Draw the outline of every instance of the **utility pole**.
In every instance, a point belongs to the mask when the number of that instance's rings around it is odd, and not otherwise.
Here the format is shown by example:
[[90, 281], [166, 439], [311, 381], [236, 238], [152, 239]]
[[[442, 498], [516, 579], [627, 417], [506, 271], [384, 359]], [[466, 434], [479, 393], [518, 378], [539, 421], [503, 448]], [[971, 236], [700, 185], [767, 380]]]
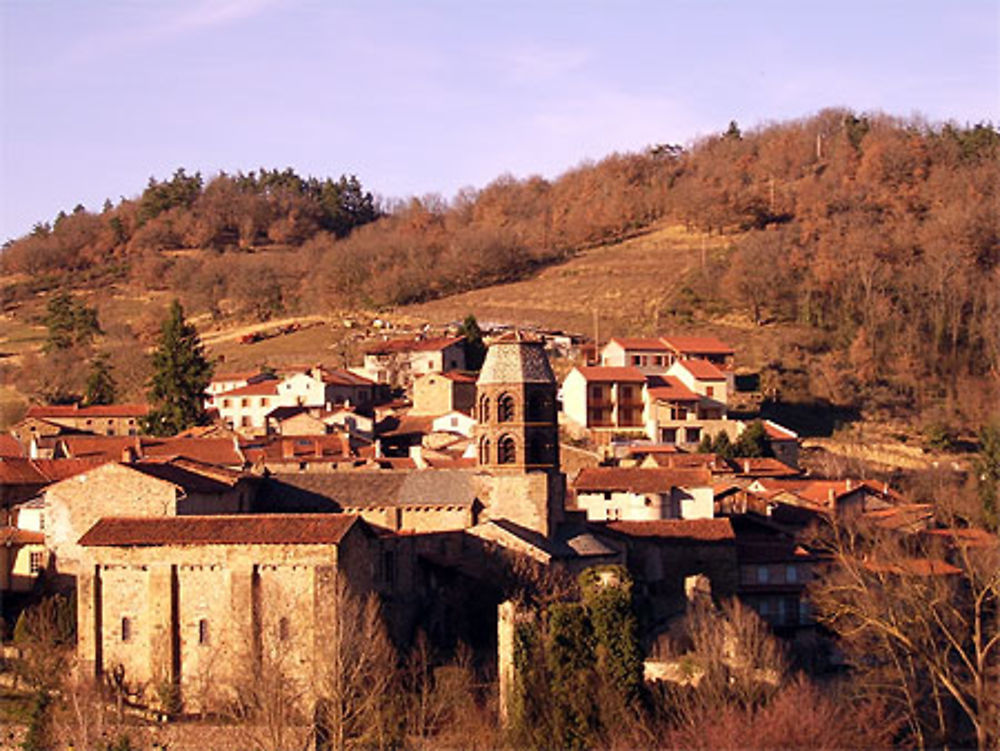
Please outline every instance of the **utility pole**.
[[595, 355], [595, 361], [597, 360], [599, 347], [599, 318], [597, 309], [596, 307], [592, 309], [593, 314], [594, 332], [594, 341], [595, 347], [594, 351]]

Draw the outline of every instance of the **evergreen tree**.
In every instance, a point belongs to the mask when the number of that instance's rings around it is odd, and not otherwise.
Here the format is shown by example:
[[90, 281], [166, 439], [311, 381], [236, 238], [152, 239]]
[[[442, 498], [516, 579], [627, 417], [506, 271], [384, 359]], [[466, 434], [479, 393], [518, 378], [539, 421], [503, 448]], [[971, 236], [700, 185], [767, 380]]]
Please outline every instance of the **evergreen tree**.
[[203, 423], [206, 417], [203, 403], [205, 390], [211, 380], [212, 366], [205, 356], [204, 349], [195, 327], [185, 321], [182, 306], [175, 299], [170, 308], [167, 320], [163, 323], [158, 346], [152, 357], [154, 373], [150, 383], [149, 400], [152, 408], [145, 422], [145, 430], [154, 435], [172, 435], [194, 425]]
[[48, 330], [46, 342], [44, 348], [46, 352], [68, 349], [76, 345], [84, 345], [89, 343], [95, 335], [101, 333], [96, 309], [77, 302], [67, 291], [61, 291], [52, 297], [49, 301], [44, 322]]
[[726, 431], [722, 430], [716, 436], [712, 446], [712, 451], [723, 459], [732, 459], [735, 455], [735, 449]]
[[470, 313], [465, 318], [459, 330], [459, 334], [465, 338], [464, 345], [466, 368], [475, 371], [480, 370], [485, 359], [486, 353], [486, 348], [483, 338], [482, 332], [474, 315]]
[[763, 457], [771, 455], [770, 448], [766, 438], [766, 430], [761, 420], [755, 420], [747, 426], [734, 445], [734, 455], [738, 457], [748, 457], [752, 458]]
[[84, 404], [88, 406], [114, 404], [117, 386], [112, 374], [112, 367], [107, 353], [100, 352], [91, 360], [91, 369], [87, 380]]

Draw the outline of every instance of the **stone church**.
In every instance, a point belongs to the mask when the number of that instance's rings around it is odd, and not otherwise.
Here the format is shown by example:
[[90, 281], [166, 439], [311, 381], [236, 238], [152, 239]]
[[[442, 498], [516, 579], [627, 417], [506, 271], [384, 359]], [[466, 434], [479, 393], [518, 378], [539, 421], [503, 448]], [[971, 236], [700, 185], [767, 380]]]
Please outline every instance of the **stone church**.
[[[404, 644], [419, 627], [442, 645], [462, 640], [484, 649], [496, 644], [497, 605], [509, 595], [510, 568], [562, 569], [571, 574], [596, 564], [627, 563], [641, 575], [658, 552], [649, 529], [630, 532], [654, 551], [636, 558], [628, 533], [607, 533], [565, 506], [566, 478], [560, 470], [555, 378], [542, 344], [516, 332], [492, 341], [476, 385], [477, 461], [476, 469], [401, 471], [350, 471], [313, 475], [275, 475], [262, 480], [248, 513], [171, 517], [103, 517], [82, 536], [78, 581], [78, 654], [90, 674], [115, 674], [143, 701], [155, 703], [170, 694], [188, 710], [211, 709], [212, 688], [237, 683], [248, 669], [276, 655], [307, 696], [332, 645], [327, 629], [345, 589], [357, 595], [378, 594], [394, 640]], [[732, 540], [716, 533], [708, 546], [726, 556]]]

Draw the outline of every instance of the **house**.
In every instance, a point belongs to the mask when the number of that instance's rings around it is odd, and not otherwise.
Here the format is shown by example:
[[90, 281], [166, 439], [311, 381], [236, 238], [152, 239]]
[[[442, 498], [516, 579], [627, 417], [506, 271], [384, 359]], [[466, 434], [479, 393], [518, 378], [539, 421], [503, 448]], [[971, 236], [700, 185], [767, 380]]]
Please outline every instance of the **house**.
[[221, 420], [230, 428], [248, 434], [265, 434], [269, 427], [269, 416], [276, 409], [287, 407], [308, 407], [332, 411], [335, 406], [349, 406], [361, 413], [369, 415], [375, 401], [375, 384], [368, 379], [348, 371], [317, 366], [309, 369], [296, 369], [278, 377], [259, 378], [252, 383], [227, 391], [216, 393], [206, 398], [206, 408], [216, 410]]
[[342, 432], [349, 434], [357, 443], [370, 443], [374, 438], [374, 421], [371, 416], [359, 413], [354, 407], [340, 406], [329, 409], [317, 407], [288, 406], [275, 408], [267, 416], [267, 434], [302, 436], [302, 435], [318, 435]]
[[566, 377], [562, 386], [562, 396], [563, 412], [575, 425], [588, 430], [603, 433], [608, 437], [617, 432], [632, 432], [640, 434], [644, 431], [643, 416], [643, 391], [646, 378], [639, 368], [631, 367], [605, 366], [581, 366], [573, 369]]
[[[33, 435], [53, 435], [62, 432], [79, 432], [112, 436], [134, 436], [140, 432], [142, 419], [148, 415], [149, 406], [145, 404], [127, 404], [97, 405], [82, 407], [78, 404], [70, 405], [36, 405], [29, 407], [23, 421], [16, 426], [13, 431], [20, 441], [28, 442]], [[55, 426], [59, 429], [53, 434], [51, 426]]]
[[611, 520], [644, 521], [664, 519], [701, 519], [713, 517], [713, 496], [711, 474], [707, 469], [649, 469], [614, 467], [597, 467], [581, 470], [572, 484], [576, 499], [576, 507], [586, 512], [588, 521], [606, 521]]
[[675, 378], [688, 389], [701, 397], [698, 406], [699, 419], [706, 420], [724, 419], [729, 395], [733, 389], [733, 375], [731, 371], [724, 371], [712, 363], [704, 360], [677, 360], [667, 370], [667, 376]]
[[214, 374], [205, 392], [207, 396], [213, 396], [261, 382], [275, 379], [275, 374], [261, 370], [246, 371]]
[[363, 365], [358, 373], [377, 383], [394, 387], [409, 388], [415, 377], [434, 372], [462, 371], [466, 369], [464, 337], [448, 337], [428, 338], [418, 337], [411, 339], [395, 339], [383, 341], [370, 346], [365, 351]]
[[429, 373], [417, 376], [413, 380], [413, 406], [411, 412], [416, 415], [440, 415], [456, 411], [471, 415], [475, 405], [476, 385], [476, 375], [459, 371], [448, 371], [443, 373]]
[[616, 367], [634, 367], [648, 375], [664, 375], [675, 361], [700, 360], [710, 362], [723, 369], [732, 369], [735, 351], [729, 346], [714, 337], [704, 336], [663, 336], [657, 337], [612, 338], [601, 351], [601, 365]]

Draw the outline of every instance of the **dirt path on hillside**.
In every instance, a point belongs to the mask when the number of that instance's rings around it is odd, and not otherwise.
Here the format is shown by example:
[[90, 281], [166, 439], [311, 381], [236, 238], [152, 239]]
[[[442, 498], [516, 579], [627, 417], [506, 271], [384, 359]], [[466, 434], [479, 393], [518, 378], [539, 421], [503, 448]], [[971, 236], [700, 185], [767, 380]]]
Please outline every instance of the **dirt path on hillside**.
[[294, 323], [298, 323], [304, 326], [317, 323], [324, 324], [328, 321], [327, 317], [319, 315], [306, 315], [289, 317], [281, 319], [273, 319], [263, 323], [251, 324], [235, 328], [230, 328], [220, 331], [207, 331], [200, 334], [203, 344], [208, 345], [237, 340], [245, 335], [279, 328]]

